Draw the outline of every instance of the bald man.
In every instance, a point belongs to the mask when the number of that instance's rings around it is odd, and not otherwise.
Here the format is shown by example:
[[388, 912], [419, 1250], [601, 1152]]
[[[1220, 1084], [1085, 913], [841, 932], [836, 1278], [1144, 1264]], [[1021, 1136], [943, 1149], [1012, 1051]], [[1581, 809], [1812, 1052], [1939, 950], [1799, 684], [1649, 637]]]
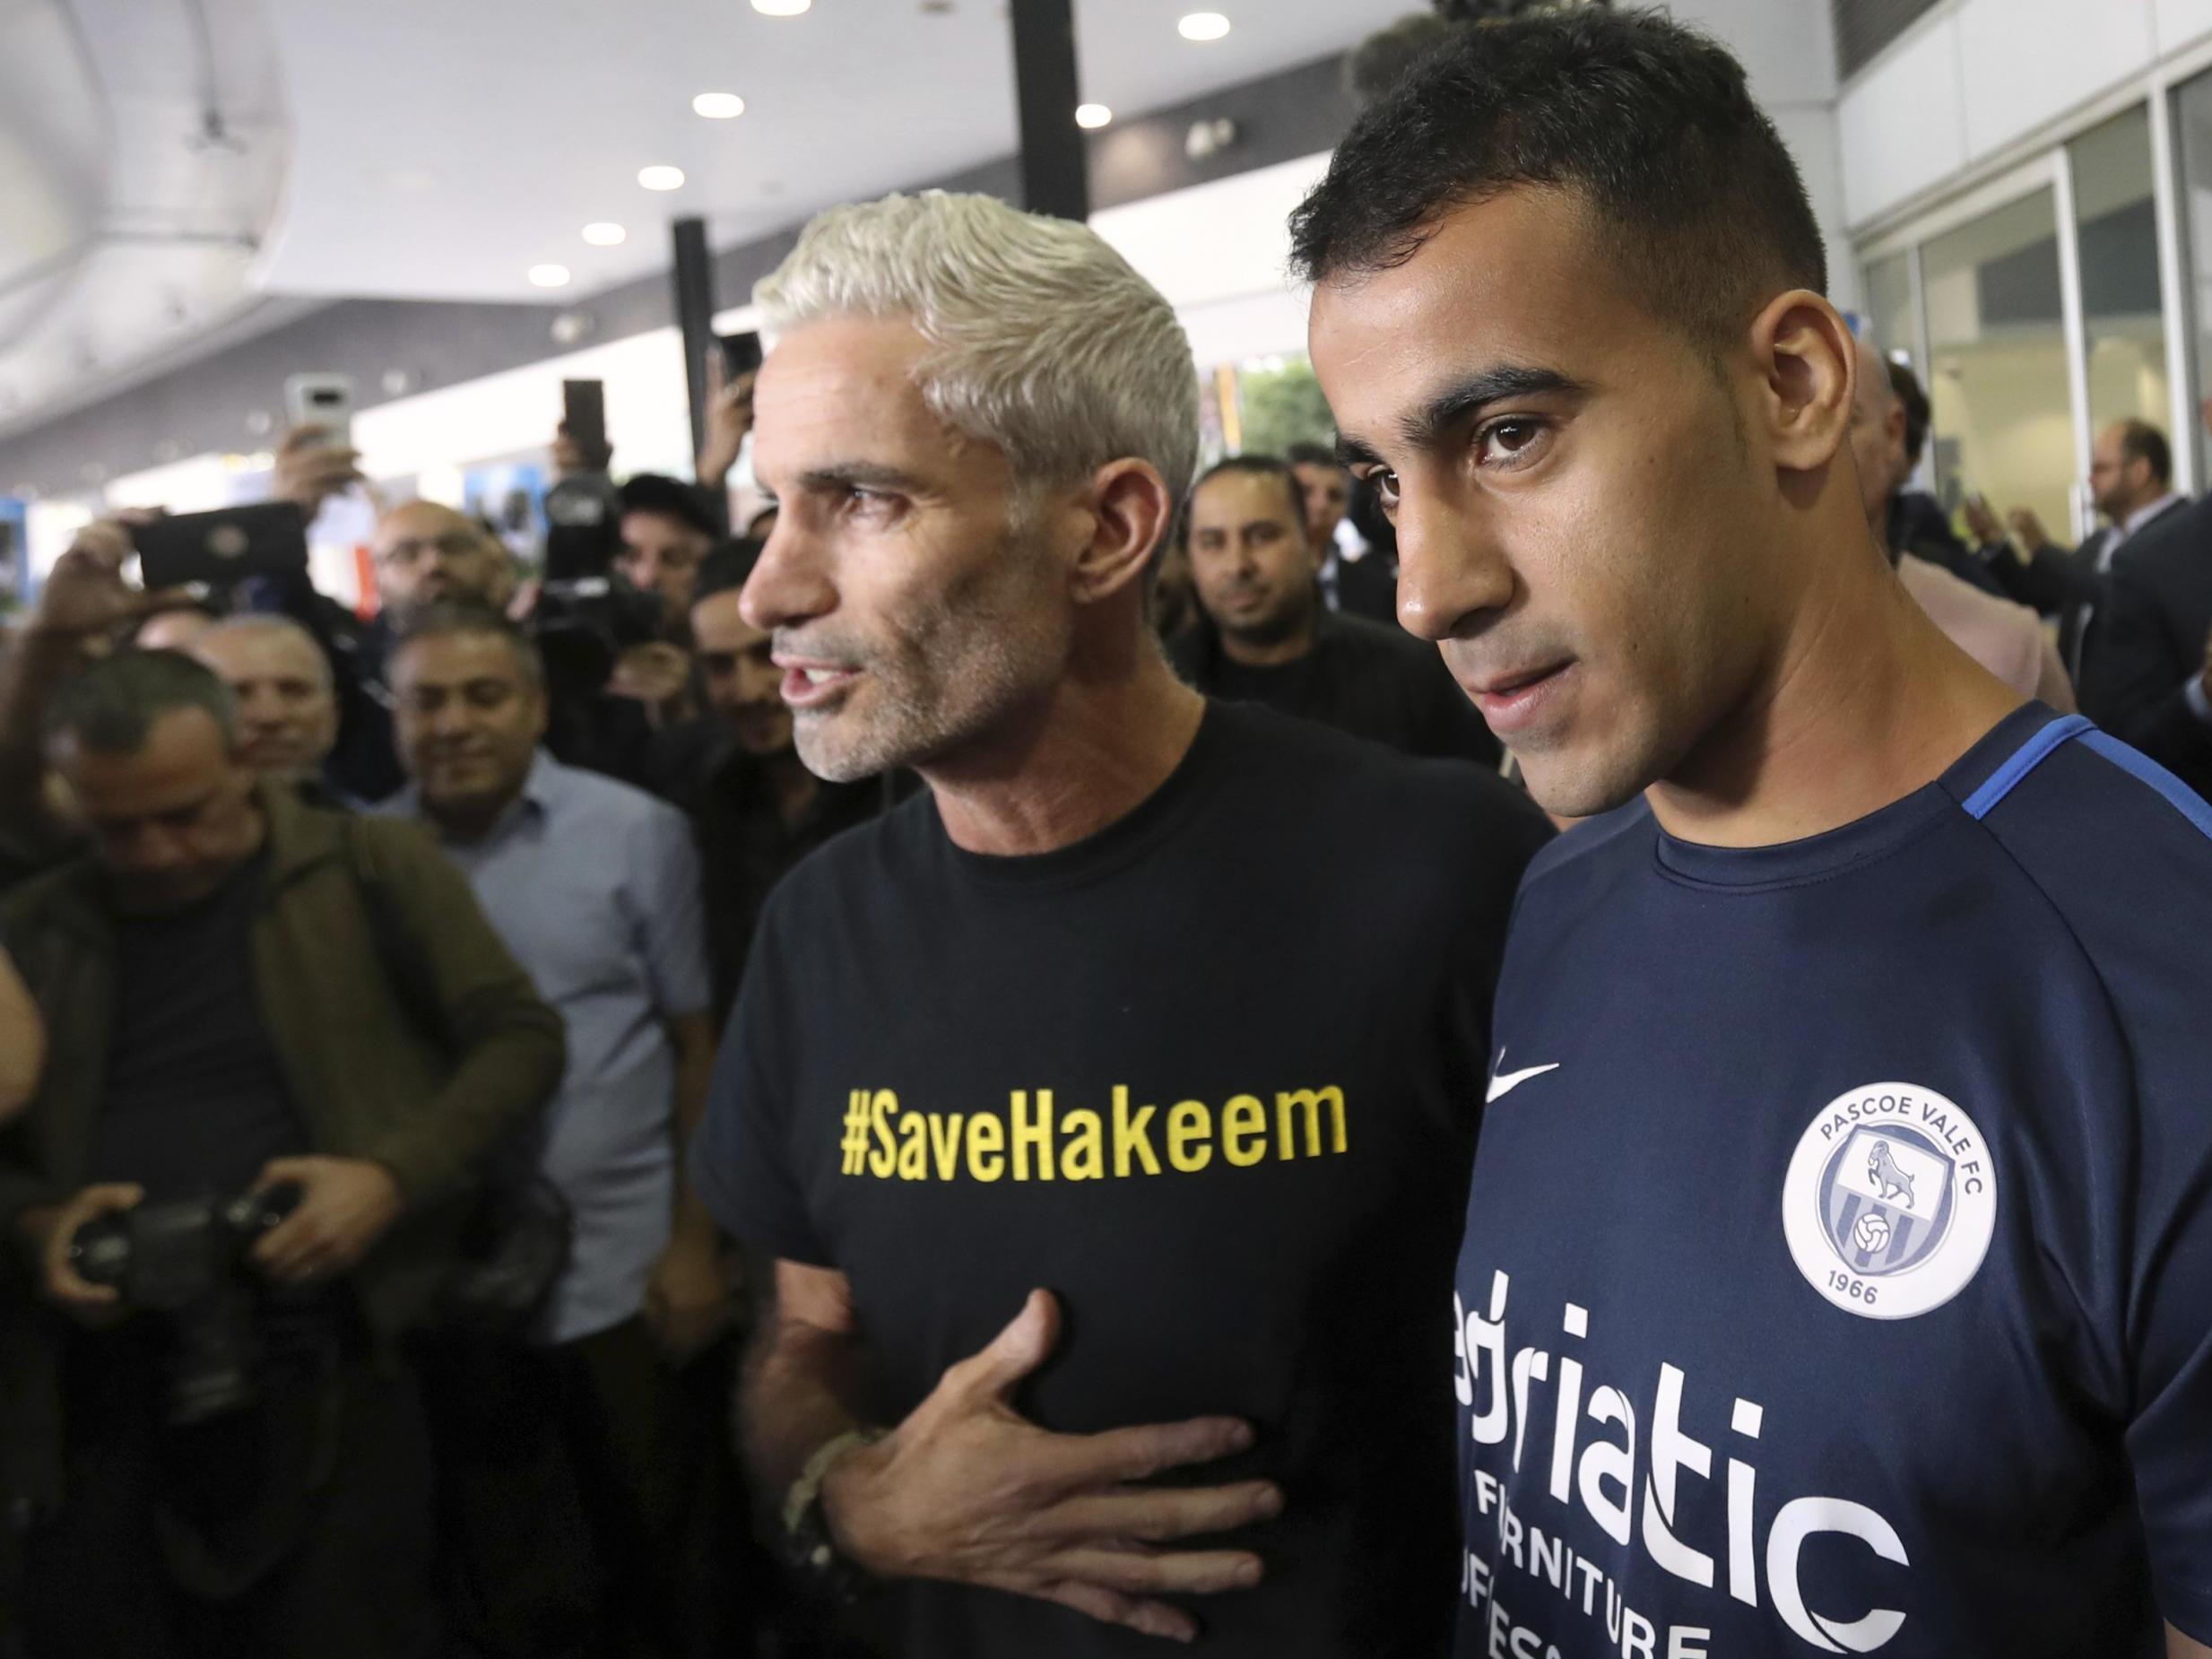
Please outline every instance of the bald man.
[[188, 652], [229, 684], [237, 700], [240, 759], [255, 772], [298, 785], [316, 781], [338, 737], [339, 714], [333, 669], [320, 645], [304, 626], [283, 615], [248, 614], [217, 622], [196, 640]]
[[1904, 586], [1941, 630], [1983, 667], [2024, 697], [2039, 699], [2063, 714], [2075, 711], [2073, 689], [2054, 645], [2034, 611], [1981, 591], [1940, 567], [1889, 544], [1892, 501], [1912, 471], [1905, 449], [1906, 412], [1892, 384], [1885, 360], [1869, 339], [1856, 342], [1859, 365], [1850, 436], [1871, 534], [1885, 549]]

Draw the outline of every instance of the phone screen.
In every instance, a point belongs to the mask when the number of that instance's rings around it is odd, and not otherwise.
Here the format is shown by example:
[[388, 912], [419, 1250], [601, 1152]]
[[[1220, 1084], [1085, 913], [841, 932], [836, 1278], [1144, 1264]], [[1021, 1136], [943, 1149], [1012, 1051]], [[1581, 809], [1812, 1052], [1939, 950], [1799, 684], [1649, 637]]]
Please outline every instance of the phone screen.
[[763, 356], [759, 335], [753, 331], [735, 334], [717, 336], [717, 343], [723, 353], [725, 384], [733, 382], [743, 376], [757, 371], [761, 366]]
[[564, 430], [581, 455], [588, 457], [602, 453], [605, 447], [605, 421], [603, 381], [595, 379], [563, 381]]

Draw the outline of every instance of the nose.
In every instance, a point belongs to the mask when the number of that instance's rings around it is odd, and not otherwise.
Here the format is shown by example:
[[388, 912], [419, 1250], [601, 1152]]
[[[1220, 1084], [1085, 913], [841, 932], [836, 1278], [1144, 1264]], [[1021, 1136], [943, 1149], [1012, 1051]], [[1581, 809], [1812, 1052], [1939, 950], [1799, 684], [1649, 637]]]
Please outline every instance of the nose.
[[1408, 491], [1401, 498], [1397, 521], [1399, 560], [1396, 611], [1401, 626], [1418, 638], [1436, 642], [1471, 631], [1510, 602], [1514, 589], [1514, 569], [1490, 524], [1481, 514], [1461, 510], [1432, 492]]
[[748, 625], [770, 632], [827, 614], [837, 606], [837, 591], [828, 568], [826, 549], [795, 525], [794, 513], [780, 514], [740, 597], [740, 612]]

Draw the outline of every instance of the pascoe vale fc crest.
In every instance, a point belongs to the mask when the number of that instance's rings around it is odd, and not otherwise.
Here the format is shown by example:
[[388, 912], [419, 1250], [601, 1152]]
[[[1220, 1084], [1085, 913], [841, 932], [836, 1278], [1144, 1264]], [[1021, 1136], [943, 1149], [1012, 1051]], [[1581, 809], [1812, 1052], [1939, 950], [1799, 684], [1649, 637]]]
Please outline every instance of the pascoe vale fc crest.
[[1949, 1098], [1919, 1085], [1885, 1082], [1863, 1086], [1838, 1097], [1816, 1116], [1800, 1138], [1783, 1185], [1784, 1230], [1794, 1261], [1811, 1286], [1838, 1308], [1874, 1319], [1903, 1318], [1923, 1313], [1949, 1301], [1973, 1279], [1987, 1251], [1994, 1227], [1996, 1172], [1990, 1150], [1973, 1119]]

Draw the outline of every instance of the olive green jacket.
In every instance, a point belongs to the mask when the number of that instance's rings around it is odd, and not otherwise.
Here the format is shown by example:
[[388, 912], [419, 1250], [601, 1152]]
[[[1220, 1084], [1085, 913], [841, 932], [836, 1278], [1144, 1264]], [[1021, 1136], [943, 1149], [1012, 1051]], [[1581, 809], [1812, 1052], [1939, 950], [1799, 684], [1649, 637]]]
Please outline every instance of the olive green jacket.
[[[263, 1018], [311, 1151], [374, 1160], [391, 1170], [407, 1204], [401, 1219], [363, 1261], [351, 1279], [373, 1333], [387, 1342], [420, 1316], [447, 1264], [467, 1194], [486, 1154], [545, 1107], [565, 1064], [563, 1026], [484, 918], [467, 883], [419, 825], [307, 806], [287, 789], [265, 785], [257, 796], [268, 823], [266, 882], [251, 934], [252, 969]], [[64, 1201], [87, 1184], [112, 1031], [117, 971], [115, 933], [100, 867], [86, 855], [27, 883], [0, 901], [0, 934], [42, 1011], [49, 1038], [47, 1070], [30, 1106], [0, 1134], [0, 1225], [10, 1242], [23, 1209]], [[23, 1364], [32, 1348], [52, 1351], [53, 1325], [23, 1304], [33, 1285], [20, 1250], [9, 1249], [13, 1272], [0, 1289], [0, 1421], [14, 1457], [0, 1456], [0, 1485], [35, 1497], [47, 1481], [21, 1479], [26, 1445], [46, 1448], [51, 1367]]]

